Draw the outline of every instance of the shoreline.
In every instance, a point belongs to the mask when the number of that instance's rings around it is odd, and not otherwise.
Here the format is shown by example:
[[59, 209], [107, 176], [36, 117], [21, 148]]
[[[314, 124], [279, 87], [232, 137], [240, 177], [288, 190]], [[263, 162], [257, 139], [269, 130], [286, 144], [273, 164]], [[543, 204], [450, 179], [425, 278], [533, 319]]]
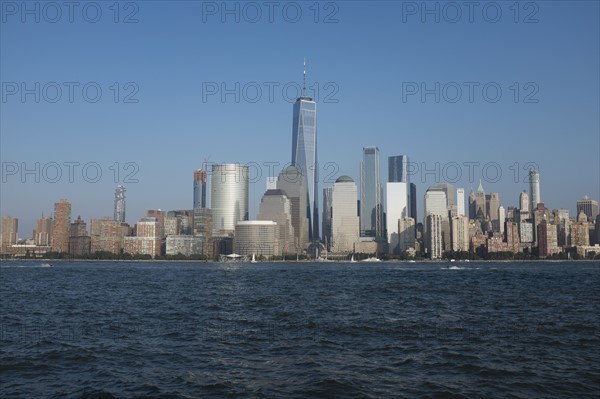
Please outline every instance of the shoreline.
[[[456, 260], [452, 262], [449, 260], [436, 260], [425, 259], [412, 261], [406, 260], [382, 260], [379, 262], [366, 262], [359, 260], [352, 262], [348, 260], [330, 260], [326, 261], [312, 260], [275, 260], [257, 261], [256, 264], [265, 263], [324, 263], [345, 263], [368, 264], [397, 263], [437, 263], [451, 263], [455, 264], [458, 263], [462, 264], [467, 263], [533, 263], [537, 262], [550, 263], [571, 263], [594, 262], [600, 264], [599, 260], [581, 259], [577, 260], [569, 259], [562, 260], [556, 259], [506, 260]], [[243, 264], [251, 262], [223, 262], [208, 260], [176, 260], [154, 259], [141, 260], [125, 259], [82, 259], [78, 258], [66, 259], [39, 259], [10, 258], [8, 259], [0, 259], [0, 263], [7, 262], [16, 262], [23, 261], [32, 262], [55, 263], [85, 262], [120, 263], [204, 263]]]

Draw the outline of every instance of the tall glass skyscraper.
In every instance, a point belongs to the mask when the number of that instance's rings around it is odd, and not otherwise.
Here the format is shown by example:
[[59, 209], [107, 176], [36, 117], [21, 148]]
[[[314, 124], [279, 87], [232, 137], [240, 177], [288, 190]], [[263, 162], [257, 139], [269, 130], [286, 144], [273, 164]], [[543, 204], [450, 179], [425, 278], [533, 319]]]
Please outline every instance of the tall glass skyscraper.
[[[316, 102], [311, 98], [306, 96], [306, 86], [304, 83], [304, 88], [302, 96], [297, 99], [293, 107], [292, 155], [292, 164], [300, 170], [305, 179], [307, 191], [307, 215], [309, 219], [309, 237], [310, 241], [315, 241], [319, 239], [318, 184], [317, 150], [316, 119]], [[306, 68], [304, 71], [304, 81], [306, 81]]]
[[225, 236], [234, 232], [236, 222], [248, 220], [249, 179], [248, 178], [248, 166], [237, 164], [212, 164], [211, 185], [212, 213], [213, 235], [218, 236]]
[[408, 164], [409, 160], [408, 156], [404, 155], [399, 155], [397, 156], [390, 156], [388, 159], [388, 182], [397, 182], [410, 183], [408, 172]]
[[361, 164], [361, 196], [360, 229], [360, 235], [364, 237], [373, 237], [378, 238], [383, 236], [383, 218], [382, 195], [382, 189], [380, 181], [380, 162], [379, 149], [376, 147], [365, 147], [363, 150], [363, 160]]
[[410, 183], [410, 176], [408, 172], [409, 157], [406, 155], [388, 156], [388, 183], [407, 183], [408, 187], [408, 216], [414, 218], [416, 221], [417, 215], [417, 205], [416, 186], [414, 183]]

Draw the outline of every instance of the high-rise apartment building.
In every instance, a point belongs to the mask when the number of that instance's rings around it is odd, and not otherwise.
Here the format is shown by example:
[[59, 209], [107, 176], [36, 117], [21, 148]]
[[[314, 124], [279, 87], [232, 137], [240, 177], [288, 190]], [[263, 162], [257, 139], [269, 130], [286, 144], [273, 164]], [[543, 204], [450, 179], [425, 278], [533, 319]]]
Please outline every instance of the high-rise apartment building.
[[65, 253], [69, 251], [70, 223], [71, 223], [71, 204], [65, 199], [63, 199], [56, 203], [55, 202], [54, 213], [54, 217], [52, 231], [52, 250], [55, 252], [63, 252]]
[[467, 216], [463, 215], [457, 215], [451, 219], [451, 232], [452, 230], [451, 239], [452, 244], [451, 247], [453, 251], [469, 251], [469, 220]]
[[206, 196], [207, 192], [206, 171], [202, 169], [198, 169], [194, 171], [193, 192], [193, 208], [206, 208], [207, 206]]
[[126, 190], [124, 186], [118, 185], [115, 190], [114, 211], [114, 220], [123, 223], [125, 222], [125, 210], [126, 206], [125, 199], [125, 192]]
[[464, 188], [457, 188], [456, 193], [457, 199], [456, 197], [456, 202], [457, 216], [464, 216], [465, 214], [465, 192]]
[[542, 202], [541, 198], [540, 187], [540, 175], [539, 171], [535, 170], [530, 170], [529, 172], [530, 194], [531, 204], [530, 208], [532, 211], [536, 209], [538, 203]]
[[36, 226], [34, 232], [34, 241], [36, 245], [41, 246], [46, 246], [51, 245], [52, 233], [52, 218], [42, 216], [41, 218], [36, 221]]
[[6, 252], [6, 249], [12, 245], [16, 244], [18, 239], [18, 219], [7, 216], [2, 217], [1, 240], [1, 250]]
[[88, 255], [90, 252], [91, 243], [91, 239], [87, 232], [87, 227], [85, 222], [84, 222], [79, 215], [78, 217], [70, 226], [69, 251], [70, 255], [79, 256]]
[[115, 254], [119, 254], [123, 248], [123, 243], [124, 237], [129, 233], [129, 226], [108, 217], [91, 219], [90, 224], [91, 253], [100, 252], [107, 252]]
[[427, 231], [426, 248], [429, 258], [434, 259], [440, 259], [442, 256], [444, 248], [443, 247], [442, 216], [435, 214], [428, 214], [425, 219], [425, 223]]

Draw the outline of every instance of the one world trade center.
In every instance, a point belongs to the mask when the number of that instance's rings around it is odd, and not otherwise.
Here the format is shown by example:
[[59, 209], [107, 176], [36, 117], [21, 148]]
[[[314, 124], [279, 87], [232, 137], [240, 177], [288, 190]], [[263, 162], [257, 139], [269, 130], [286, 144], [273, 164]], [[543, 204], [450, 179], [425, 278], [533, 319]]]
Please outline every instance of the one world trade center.
[[305, 179], [307, 190], [307, 216], [309, 220], [309, 238], [311, 242], [319, 240], [318, 184], [317, 143], [316, 120], [316, 102], [311, 98], [306, 96], [306, 63], [304, 63], [304, 82], [302, 94], [295, 102], [293, 108], [292, 164], [298, 168], [302, 173]]

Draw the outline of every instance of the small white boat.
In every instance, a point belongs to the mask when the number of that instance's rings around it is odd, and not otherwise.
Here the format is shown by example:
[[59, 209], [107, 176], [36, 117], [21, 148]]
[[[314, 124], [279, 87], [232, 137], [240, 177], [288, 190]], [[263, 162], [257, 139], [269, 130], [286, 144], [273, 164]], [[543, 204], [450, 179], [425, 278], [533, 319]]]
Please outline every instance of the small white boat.
[[254, 252], [252, 255], [252, 259], [251, 259], [250, 263], [257, 263], [257, 261], [255, 257], [255, 256]]
[[43, 263], [39, 266], [42, 267], [52, 267], [54, 266], [50, 263]]
[[354, 258], [354, 255], [352, 255], [351, 258], [350, 262], [353, 263], [357, 262], [356, 261]]
[[362, 262], [379, 262], [382, 260], [376, 257], [368, 257], [370, 258], [363, 259]]

